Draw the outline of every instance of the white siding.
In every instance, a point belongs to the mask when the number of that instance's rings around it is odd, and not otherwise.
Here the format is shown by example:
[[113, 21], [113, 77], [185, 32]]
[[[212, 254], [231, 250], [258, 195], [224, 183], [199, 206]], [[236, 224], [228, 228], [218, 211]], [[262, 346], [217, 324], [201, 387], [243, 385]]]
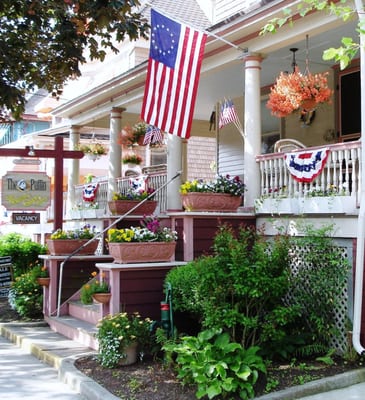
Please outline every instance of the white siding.
[[215, 9], [214, 23], [217, 23], [230, 17], [240, 12], [244, 12], [247, 13], [248, 11], [258, 7], [262, 5], [262, 2], [259, 0], [216, 0]]
[[188, 140], [187, 155], [188, 174], [187, 179], [189, 180], [197, 178], [207, 179], [208, 180], [214, 178], [216, 173], [214, 168], [212, 169], [216, 164], [216, 141], [215, 137], [205, 137], [193, 136]]
[[228, 174], [233, 175], [238, 175], [243, 179], [244, 169], [244, 162], [243, 158], [244, 150], [243, 140], [240, 134], [233, 125], [230, 130], [228, 126], [221, 131], [219, 136], [218, 159], [218, 173], [222, 175]]

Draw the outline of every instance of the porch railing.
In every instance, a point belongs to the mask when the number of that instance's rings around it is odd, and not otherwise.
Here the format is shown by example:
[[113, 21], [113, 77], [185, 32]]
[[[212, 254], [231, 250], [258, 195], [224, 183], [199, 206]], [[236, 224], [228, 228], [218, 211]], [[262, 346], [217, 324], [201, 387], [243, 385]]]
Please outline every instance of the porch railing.
[[[94, 202], [98, 204], [98, 208], [108, 213], [108, 181], [106, 178], [98, 180], [98, 188], [96, 198]], [[150, 174], [148, 176], [148, 186], [156, 189], [163, 185], [166, 182], [167, 178], [166, 172], [162, 173]], [[157, 195], [153, 199], [158, 201], [159, 211], [160, 213], [164, 213], [167, 208], [167, 188], [165, 187], [155, 194]], [[118, 178], [117, 181], [118, 192], [126, 193], [129, 187], [129, 177], [125, 178]], [[75, 197], [77, 204], [82, 204], [82, 193], [84, 185], [76, 185], [75, 188]]]
[[[341, 143], [325, 146], [312, 147], [305, 150], [313, 150], [327, 148], [330, 150], [326, 164], [321, 173], [311, 183], [305, 183], [297, 182], [290, 174], [285, 163], [285, 153], [275, 153], [256, 156], [256, 161], [259, 163], [261, 179], [260, 184], [260, 198], [296, 198], [305, 197], [315, 192], [323, 193], [324, 196], [329, 191], [337, 191], [338, 194], [359, 198], [360, 186], [360, 171], [361, 141], [351, 142]], [[303, 149], [294, 151], [303, 151]]]

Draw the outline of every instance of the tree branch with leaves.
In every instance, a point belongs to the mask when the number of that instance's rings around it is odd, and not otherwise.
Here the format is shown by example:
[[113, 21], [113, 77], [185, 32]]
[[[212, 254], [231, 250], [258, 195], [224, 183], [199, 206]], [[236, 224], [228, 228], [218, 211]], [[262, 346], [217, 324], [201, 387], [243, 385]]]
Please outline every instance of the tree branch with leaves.
[[56, 97], [60, 96], [64, 83], [81, 75], [80, 66], [89, 59], [103, 61], [106, 55], [106, 48], [118, 53], [117, 44], [127, 38], [134, 41], [140, 37], [146, 38], [149, 27], [148, 22], [137, 9], [139, 2], [131, 0], [117, 0], [109, 3], [104, 0], [30, 0], [2, 0], [0, 6], [0, 109], [7, 110], [13, 118], [19, 119], [25, 108], [27, 94], [33, 90], [40, 88], [46, 89]]

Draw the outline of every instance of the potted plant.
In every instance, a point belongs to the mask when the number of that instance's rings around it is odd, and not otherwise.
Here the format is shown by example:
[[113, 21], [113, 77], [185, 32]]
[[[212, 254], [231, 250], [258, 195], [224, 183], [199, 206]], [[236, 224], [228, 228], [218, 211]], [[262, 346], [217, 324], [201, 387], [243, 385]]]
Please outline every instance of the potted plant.
[[125, 155], [122, 159], [122, 163], [125, 164], [131, 164], [140, 165], [142, 162], [143, 161], [142, 157], [134, 153], [132, 153]]
[[33, 272], [37, 282], [39, 285], [47, 287], [49, 286], [50, 280], [48, 268], [44, 265], [41, 265], [37, 264], [37, 265], [33, 267]]
[[[95, 227], [90, 227], [92, 226], [88, 224], [83, 227], [71, 230], [66, 230], [58, 229], [50, 235], [50, 238], [46, 240], [47, 246], [49, 251], [51, 255], [66, 255], [71, 254], [89, 241], [97, 234]], [[98, 246], [99, 241], [97, 240], [92, 241], [86, 246], [80, 250], [79, 255], [90, 255], [94, 254]]]
[[328, 86], [327, 77], [328, 73], [318, 74], [312, 74], [309, 72], [303, 75], [299, 70], [297, 66], [292, 73], [286, 73], [282, 72], [277, 79], [275, 84], [271, 89], [267, 106], [271, 111], [274, 116], [281, 117], [285, 117], [296, 111], [301, 109], [305, 113], [312, 111], [318, 104], [330, 102], [333, 91]]
[[97, 277], [98, 273], [94, 271], [91, 275], [92, 279], [91, 281], [83, 285], [80, 292], [80, 299], [83, 304], [91, 304], [93, 300], [100, 303], [105, 304], [110, 301], [111, 295], [109, 285], [107, 281], [105, 281], [105, 277], [103, 273], [101, 275], [101, 280], [98, 280]]
[[109, 254], [114, 257], [115, 262], [120, 263], [158, 262], [170, 261], [174, 258], [177, 236], [177, 232], [167, 227], [162, 225], [160, 221], [154, 217], [146, 217], [141, 222], [141, 226], [119, 229], [112, 228], [107, 231], [107, 239], [109, 250]]
[[232, 177], [228, 174], [224, 176], [220, 174], [215, 180], [207, 181], [200, 179], [196, 179], [191, 181], [187, 181], [180, 186], [180, 190], [183, 207], [188, 211], [199, 211], [222, 212], [236, 211], [238, 207], [242, 204], [242, 198], [246, 188], [242, 180], [237, 176]]
[[146, 135], [148, 125], [142, 121], [140, 121], [131, 127], [126, 125], [122, 131], [120, 144], [127, 146], [135, 146], [139, 145], [142, 146], [144, 141], [145, 133]]
[[111, 201], [108, 202], [108, 204], [110, 211], [113, 215], [122, 215], [138, 205], [141, 201], [146, 199], [150, 195], [150, 199], [141, 204], [141, 205], [130, 213], [132, 215], [151, 215], [155, 210], [157, 206], [157, 201], [153, 200], [153, 196], [151, 196], [155, 191], [155, 189], [147, 187], [149, 188], [142, 188], [136, 189], [130, 188], [125, 192], [114, 193]]
[[83, 152], [86, 156], [94, 161], [107, 153], [106, 148], [100, 143], [96, 142], [94, 143], [78, 145], [77, 149]]
[[118, 365], [129, 365], [135, 363], [137, 360], [138, 346], [143, 353], [145, 348], [151, 340], [150, 326], [152, 321], [148, 318], [143, 319], [138, 312], [131, 314], [124, 312], [119, 314], [105, 316], [97, 325], [98, 331], [96, 335], [99, 344], [98, 353], [98, 359], [102, 366], [110, 368], [114, 368]]

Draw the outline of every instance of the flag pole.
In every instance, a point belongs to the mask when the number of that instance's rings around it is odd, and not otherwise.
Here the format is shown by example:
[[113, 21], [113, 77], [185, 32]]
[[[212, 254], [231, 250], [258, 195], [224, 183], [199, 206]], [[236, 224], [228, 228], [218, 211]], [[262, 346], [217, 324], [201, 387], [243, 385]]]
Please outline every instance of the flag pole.
[[[180, 20], [173, 17], [168, 13], [166, 11], [159, 9], [161, 8], [156, 7], [150, 3], [146, 2], [144, 6], [148, 6], [152, 9], [154, 9], [161, 14], [162, 14], [168, 18], [180, 24], [183, 24], [189, 27], [198, 31], [202, 31], [200, 28], [197, 28]], [[216, 39], [221, 41], [238, 50], [244, 52], [248, 49], [244, 49], [237, 45], [207, 30], [203, 30], [203, 34], [204, 33], [215, 38]]]

